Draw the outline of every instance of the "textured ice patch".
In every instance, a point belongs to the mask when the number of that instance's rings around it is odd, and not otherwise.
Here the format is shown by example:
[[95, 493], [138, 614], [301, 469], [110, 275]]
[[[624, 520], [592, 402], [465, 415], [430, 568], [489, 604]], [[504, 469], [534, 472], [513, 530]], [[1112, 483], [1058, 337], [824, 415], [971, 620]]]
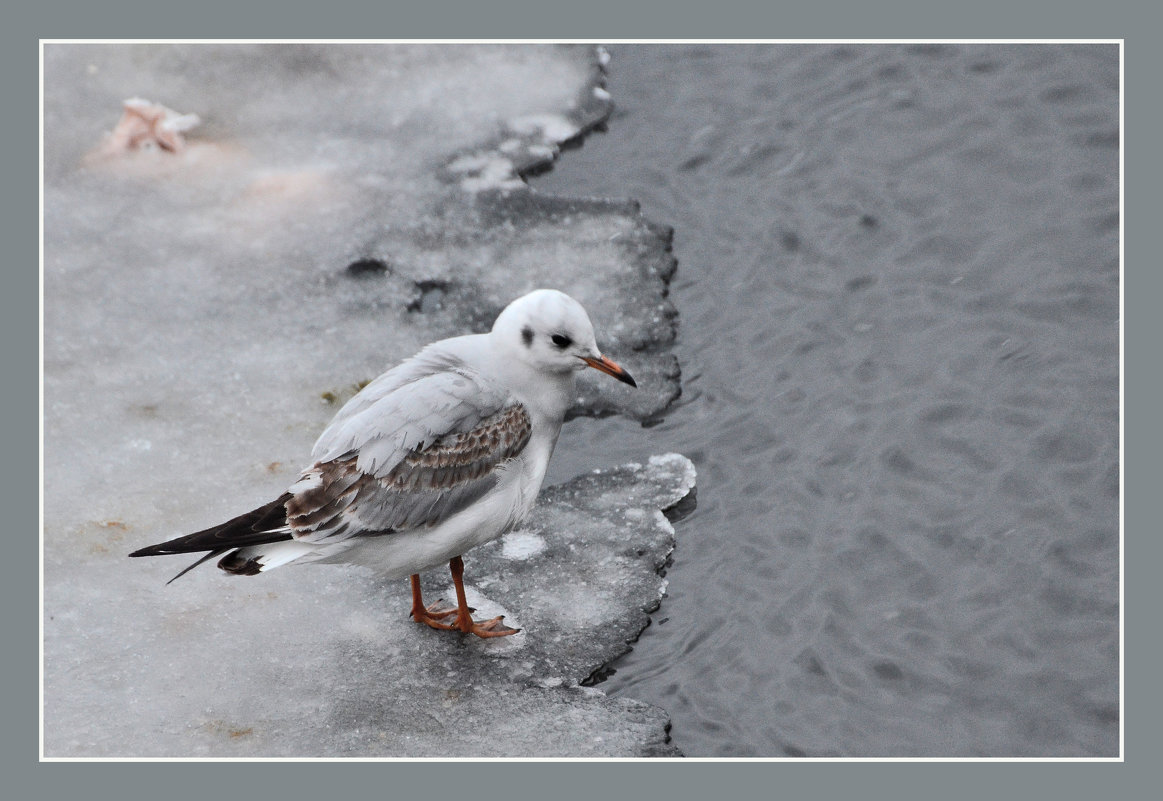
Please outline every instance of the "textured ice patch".
[[458, 175], [461, 187], [468, 191], [477, 192], [488, 190], [510, 190], [527, 188], [523, 180], [519, 177], [513, 164], [509, 159], [499, 155], [486, 153], [461, 156], [448, 165], [448, 170], [452, 173]]
[[543, 538], [534, 532], [519, 530], [506, 534], [502, 541], [502, 556], [507, 559], [526, 559], [536, 555], [545, 550], [547, 544]]
[[527, 115], [513, 119], [508, 122], [508, 128], [515, 133], [527, 135], [538, 135], [544, 142], [559, 143], [566, 141], [579, 133], [579, 129], [577, 125], [562, 115], [546, 113]]
[[697, 472], [693, 462], [685, 456], [675, 453], [650, 456], [646, 473], [647, 479], [660, 483], [666, 482], [672, 484], [674, 493], [678, 495], [677, 502], [696, 486]]

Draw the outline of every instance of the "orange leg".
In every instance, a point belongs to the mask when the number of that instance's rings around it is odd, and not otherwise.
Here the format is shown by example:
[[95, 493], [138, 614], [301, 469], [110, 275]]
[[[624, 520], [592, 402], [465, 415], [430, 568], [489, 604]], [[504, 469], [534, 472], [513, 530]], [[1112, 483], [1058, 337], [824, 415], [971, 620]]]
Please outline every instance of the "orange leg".
[[430, 606], [426, 607], [423, 602], [419, 574], [414, 574], [410, 577], [413, 600], [413, 604], [410, 616], [417, 622], [426, 624], [434, 628], [451, 629], [453, 625], [443, 622], [442, 619], [456, 613], [458, 609], [451, 607], [443, 606], [443, 601], [439, 600]]
[[517, 633], [520, 629], [514, 629], [502, 624], [504, 615], [482, 622], [474, 622], [471, 616], [472, 609], [468, 606], [462, 579], [464, 568], [462, 558], [458, 556], [451, 559], [449, 565], [457, 595], [458, 607], [457, 618], [454, 626], [465, 633], [472, 633], [480, 637], [485, 638], [504, 636]]
[[[471, 633], [483, 638], [506, 636], [516, 633], [520, 630], [511, 628], [502, 624], [503, 616], [480, 622], [474, 621], [471, 616], [472, 608], [468, 606], [462, 580], [464, 568], [462, 558], [458, 556], [451, 559], [449, 565], [454, 583], [458, 604], [456, 608], [443, 606], [441, 600], [426, 608], [422, 601], [419, 576], [414, 573], [411, 577], [413, 604], [411, 615], [415, 620], [434, 628], [450, 630], [455, 629], [465, 633]], [[445, 618], [455, 613], [457, 618], [452, 622], [445, 622]]]

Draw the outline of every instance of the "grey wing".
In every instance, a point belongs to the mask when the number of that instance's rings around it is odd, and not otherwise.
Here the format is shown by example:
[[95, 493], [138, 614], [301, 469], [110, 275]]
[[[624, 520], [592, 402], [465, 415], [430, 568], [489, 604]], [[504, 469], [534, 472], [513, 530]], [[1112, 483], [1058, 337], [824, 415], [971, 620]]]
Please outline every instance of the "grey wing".
[[332, 447], [340, 431], [348, 427], [349, 421], [372, 407], [407, 384], [441, 373], [458, 369], [464, 364], [445, 349], [433, 345], [426, 348], [419, 353], [382, 374], [365, 386], [338, 411], [315, 445], [315, 455], [319, 456], [320, 447]]
[[504, 467], [525, 449], [533, 429], [528, 411], [508, 395], [463, 366], [455, 370], [443, 370], [408, 381], [333, 423], [316, 444], [317, 461], [290, 490], [292, 497], [287, 503], [287, 523], [296, 539], [318, 542], [434, 525], [459, 512], [494, 488]]
[[387, 372], [368, 385], [342, 408], [318, 439], [312, 451], [312, 458], [318, 463], [336, 460], [352, 453], [357, 454], [359, 471], [383, 478], [398, 465], [408, 453], [425, 448], [442, 436], [470, 431], [490, 417], [515, 402], [510, 393], [470, 368], [446, 347], [456, 339], [437, 344], [445, 347], [430, 346], [411, 359]]

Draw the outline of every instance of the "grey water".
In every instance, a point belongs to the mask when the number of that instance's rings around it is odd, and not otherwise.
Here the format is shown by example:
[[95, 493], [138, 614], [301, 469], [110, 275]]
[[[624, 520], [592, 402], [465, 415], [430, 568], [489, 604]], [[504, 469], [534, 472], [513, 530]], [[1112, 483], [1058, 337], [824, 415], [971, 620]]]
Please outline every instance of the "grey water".
[[679, 523], [668, 594], [650, 626], [602, 689], [660, 705], [672, 715], [671, 738], [688, 757], [1112, 757], [1120, 754], [1120, 469], [1119, 50], [1115, 44], [907, 44], [877, 45], [623, 45], [612, 47], [608, 84], [617, 108], [606, 129], [563, 157], [532, 186], [556, 194], [637, 198], [649, 219], [674, 227], [678, 273], [670, 293], [681, 314], [677, 350], [685, 393], [663, 420], [647, 428], [620, 418], [571, 422], [563, 434], [549, 480], [674, 449], [691, 457], [699, 470], [696, 511]]

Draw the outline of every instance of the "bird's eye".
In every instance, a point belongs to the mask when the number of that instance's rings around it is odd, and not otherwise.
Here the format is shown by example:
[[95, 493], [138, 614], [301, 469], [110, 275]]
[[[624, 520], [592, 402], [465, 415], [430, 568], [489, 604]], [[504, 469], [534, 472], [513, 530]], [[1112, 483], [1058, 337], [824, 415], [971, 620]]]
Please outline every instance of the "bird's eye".
[[551, 340], [555, 346], [561, 349], [569, 347], [572, 343], [571, 337], [561, 334], [552, 335]]

